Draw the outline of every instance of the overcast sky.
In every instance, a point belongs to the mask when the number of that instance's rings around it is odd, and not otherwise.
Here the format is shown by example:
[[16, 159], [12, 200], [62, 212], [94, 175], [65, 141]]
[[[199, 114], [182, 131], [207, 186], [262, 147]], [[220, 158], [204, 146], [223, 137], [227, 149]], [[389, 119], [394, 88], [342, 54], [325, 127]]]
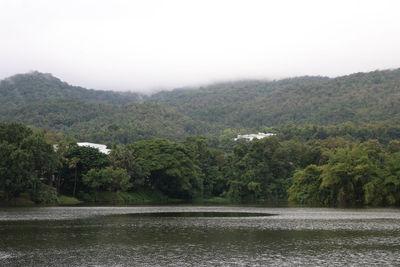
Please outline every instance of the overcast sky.
[[159, 0], [127, 1], [119, 0], [0, 0], [0, 79], [16, 74], [35, 70], [50, 73], [71, 84], [97, 89], [144, 91], [172, 88], [235, 79], [251, 79], [255, 78], [272, 79], [304, 75], [320, 75], [333, 77], [353, 73], [400, 67], [400, 1], [306, 0], [261, 0], [197, 0]]

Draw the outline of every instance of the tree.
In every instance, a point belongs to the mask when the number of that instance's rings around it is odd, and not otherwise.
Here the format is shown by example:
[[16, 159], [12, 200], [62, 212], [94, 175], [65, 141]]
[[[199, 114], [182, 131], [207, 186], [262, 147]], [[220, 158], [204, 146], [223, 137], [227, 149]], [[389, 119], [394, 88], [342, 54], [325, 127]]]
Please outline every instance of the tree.
[[[286, 143], [282, 145], [277, 137], [270, 137], [259, 140], [255, 140], [240, 144], [234, 147], [234, 153], [229, 163], [231, 167], [225, 174], [228, 178], [230, 187], [228, 191], [230, 198], [235, 200], [240, 199], [241, 202], [268, 201], [277, 201], [287, 199], [287, 190], [290, 185], [290, 179], [296, 167], [300, 164], [296, 158], [291, 152], [295, 147], [293, 144]], [[241, 196], [234, 196], [237, 192]], [[237, 182], [232, 182], [233, 179]]]
[[302, 204], [312, 204], [316, 205], [321, 204], [321, 199], [319, 198], [320, 192], [321, 176], [322, 168], [315, 165], [309, 165], [303, 170], [299, 170], [294, 173], [293, 177], [293, 181], [291, 186], [288, 191], [289, 193], [289, 201], [290, 201]]
[[203, 193], [204, 197], [219, 196], [224, 190], [226, 186], [226, 180], [222, 172], [225, 162], [225, 155], [223, 152], [209, 147], [207, 140], [203, 137], [190, 137], [186, 138], [183, 144], [188, 152], [188, 155], [195, 165], [199, 167], [199, 174], [203, 182]]
[[14, 145], [3, 141], [0, 144], [0, 186], [5, 193], [5, 199], [10, 200], [28, 188], [32, 183], [35, 178], [34, 170], [30, 155], [25, 151], [18, 148]]
[[[375, 139], [361, 144], [357, 143], [348, 145], [344, 147], [332, 146], [332, 150], [328, 150], [323, 153], [327, 159], [321, 166], [311, 165], [307, 166], [304, 170], [297, 170], [293, 177], [293, 183], [289, 190], [289, 200], [304, 204], [313, 204], [333, 206], [374, 205], [384, 205], [386, 192], [384, 178], [388, 179], [389, 175], [385, 174], [383, 167], [386, 157], [379, 143]], [[395, 185], [397, 183], [393, 180]]]
[[73, 193], [73, 197], [75, 197], [77, 183], [78, 173], [78, 164], [80, 160], [79, 158], [75, 157], [74, 157], [69, 160], [69, 168], [74, 169], [74, 180]]
[[126, 170], [119, 168], [114, 168], [109, 166], [105, 168], [100, 170], [93, 169], [89, 170], [87, 174], [83, 175], [83, 183], [91, 188], [95, 191], [107, 191], [114, 192], [119, 190], [126, 191], [130, 189], [134, 185], [130, 181], [130, 176]]
[[87, 173], [91, 169], [101, 169], [109, 165], [108, 158], [106, 154], [101, 153], [98, 149], [90, 147], [83, 147], [75, 145], [71, 145], [66, 152], [65, 157], [66, 159], [62, 171], [61, 175], [63, 179], [61, 185], [61, 191], [65, 194], [70, 194], [74, 196], [80, 196], [80, 192], [85, 192], [83, 191], [88, 190], [82, 182], [82, 176]]
[[322, 180], [321, 185], [321, 189], [327, 189], [331, 192], [330, 199], [325, 201], [331, 205], [342, 205], [346, 206], [364, 203], [364, 192], [362, 186], [364, 184], [374, 175], [374, 168], [373, 164], [368, 157], [368, 153], [366, 149], [359, 145], [353, 148], [348, 147], [346, 148], [340, 148], [330, 155], [329, 163], [324, 166], [321, 176]]
[[388, 152], [391, 153], [395, 153], [400, 152], [400, 141], [398, 140], [392, 140], [388, 145]]
[[190, 158], [184, 145], [175, 143], [161, 139], [155, 139], [150, 141], [142, 141], [128, 145], [128, 148], [136, 151], [137, 160], [142, 169], [144, 174], [148, 177], [147, 184], [151, 189], [157, 189], [171, 197], [189, 199], [195, 196], [202, 196], [202, 180], [199, 174], [199, 169]]
[[10, 124], [0, 124], [0, 186], [4, 191], [8, 200], [16, 196], [23, 191], [29, 191], [32, 199], [36, 195], [41, 183], [44, 178], [51, 179], [55, 169], [59, 166], [59, 162], [54, 151], [52, 146], [46, 142], [42, 133], [34, 133], [28, 128], [20, 124], [12, 123]]
[[22, 141], [21, 145], [21, 149], [27, 151], [31, 156], [31, 160], [33, 164], [38, 179], [46, 179], [50, 185], [52, 181], [54, 172], [58, 169], [61, 163], [58, 159], [57, 154], [54, 150], [53, 146], [45, 141], [43, 132], [39, 132], [31, 135], [27, 137]]
[[383, 180], [385, 190], [383, 196], [385, 198], [385, 202], [390, 205], [400, 204], [400, 152], [396, 152], [389, 157], [385, 163], [385, 172], [386, 170], [385, 176], [384, 182]]
[[132, 183], [143, 184], [145, 178], [141, 167], [138, 163], [136, 153], [132, 148], [130, 149], [125, 146], [117, 145], [112, 148], [109, 157], [110, 165], [116, 168], [120, 168], [126, 170], [130, 177]]
[[19, 146], [24, 139], [29, 136], [33, 134], [32, 130], [29, 128], [21, 124], [17, 123], [0, 123], [0, 140], [14, 145]]

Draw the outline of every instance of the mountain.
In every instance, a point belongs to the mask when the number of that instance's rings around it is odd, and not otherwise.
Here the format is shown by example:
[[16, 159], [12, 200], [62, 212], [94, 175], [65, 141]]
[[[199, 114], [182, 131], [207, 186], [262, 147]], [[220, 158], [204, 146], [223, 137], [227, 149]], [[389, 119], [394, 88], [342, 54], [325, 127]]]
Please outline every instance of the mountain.
[[203, 135], [209, 137], [218, 137], [226, 129], [231, 128], [231, 135], [238, 130], [247, 132], [262, 130], [266, 127], [277, 127], [293, 124], [339, 125], [346, 122], [367, 123], [384, 122], [394, 125], [400, 121], [400, 69], [353, 74], [336, 78], [318, 77], [302, 77], [272, 81], [261, 81], [255, 80], [220, 83], [188, 90], [179, 89], [168, 92], [160, 92], [151, 96], [144, 96], [140, 94], [90, 90], [80, 87], [72, 86], [51, 75], [37, 72], [16, 75], [0, 81], [0, 121], [5, 122], [15, 121], [63, 133], [80, 141], [128, 143], [141, 140], [156, 138], [164, 138], [178, 140], [191, 135]]
[[95, 90], [91, 90], [76, 86], [72, 86], [47, 73], [41, 73], [36, 71], [30, 73], [22, 74], [18, 74], [0, 81], [0, 105], [17, 106], [44, 102], [42, 101], [63, 98], [67, 98], [92, 102], [114, 104], [124, 104], [132, 102], [141, 102], [143, 97], [141, 94], [128, 92], [119, 92]]
[[297, 124], [313, 123], [325, 125], [342, 123], [347, 121], [368, 122], [396, 119], [400, 119], [400, 69], [359, 73], [332, 79], [324, 77], [304, 77], [274, 81], [246, 81], [218, 84], [191, 90], [176, 90], [169, 92], [161, 92], [152, 96], [148, 101], [170, 106], [196, 120], [205, 121], [228, 128], [238, 128], [259, 129], [265, 126], [273, 126], [282, 125], [290, 122]]
[[197, 134], [202, 123], [193, 121], [188, 117], [170, 108], [154, 103], [142, 103], [144, 96], [137, 93], [128, 93], [107, 91], [91, 90], [80, 87], [72, 86], [51, 75], [37, 72], [25, 74], [19, 74], [0, 81], [0, 121], [5, 122], [14, 121], [62, 133], [81, 141], [127, 143], [146, 139], [163, 138], [174, 140]]

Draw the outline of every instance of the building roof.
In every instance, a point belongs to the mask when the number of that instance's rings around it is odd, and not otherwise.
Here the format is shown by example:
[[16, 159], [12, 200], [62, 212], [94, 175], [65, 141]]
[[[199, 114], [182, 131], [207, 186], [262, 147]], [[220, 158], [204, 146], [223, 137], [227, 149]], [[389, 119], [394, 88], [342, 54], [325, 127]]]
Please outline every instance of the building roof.
[[108, 147], [107, 146], [102, 144], [98, 144], [86, 142], [78, 142], [77, 145], [80, 146], [96, 148], [102, 153], [107, 154], [109, 154], [111, 150], [106, 148]]
[[240, 139], [246, 139], [251, 141], [255, 138], [257, 139], [261, 139], [275, 135], [276, 134], [270, 133], [259, 133], [257, 134], [253, 134], [239, 135], [235, 138], [233, 139], [236, 141]]

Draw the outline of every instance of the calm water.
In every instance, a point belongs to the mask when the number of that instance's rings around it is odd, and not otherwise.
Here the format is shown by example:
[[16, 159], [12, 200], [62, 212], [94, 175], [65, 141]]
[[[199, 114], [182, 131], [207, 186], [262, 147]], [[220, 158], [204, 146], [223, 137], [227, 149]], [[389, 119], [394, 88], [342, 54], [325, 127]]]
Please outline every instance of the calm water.
[[375, 265], [400, 265], [400, 210], [394, 209], [342, 210], [340, 209], [220, 207], [199, 207], [180, 206], [176, 207], [64, 207], [0, 209], [0, 266], [171, 266], [269, 266], [352, 265], [368, 266]]

